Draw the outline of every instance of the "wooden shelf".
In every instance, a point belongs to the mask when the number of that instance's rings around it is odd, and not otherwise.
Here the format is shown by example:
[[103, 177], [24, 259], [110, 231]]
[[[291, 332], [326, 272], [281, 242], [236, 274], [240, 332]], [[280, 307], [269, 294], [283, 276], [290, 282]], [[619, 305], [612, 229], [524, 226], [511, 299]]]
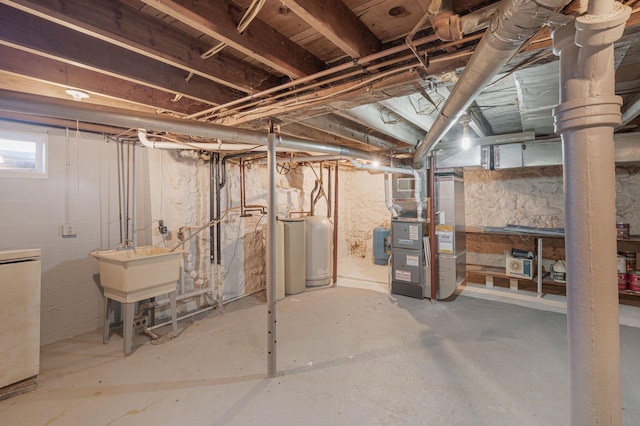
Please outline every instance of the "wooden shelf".
[[[466, 270], [467, 274], [475, 274], [487, 277], [504, 278], [505, 279], [530, 282], [537, 282], [537, 276], [532, 279], [516, 277], [510, 276], [506, 274], [506, 268], [471, 264], [468, 264]], [[550, 272], [543, 272], [542, 277], [542, 285], [549, 285], [566, 288], [566, 283], [555, 281], [550, 278]], [[640, 291], [626, 290], [618, 290], [619, 294], [640, 297]], [[491, 278], [490, 282], [492, 282], [492, 278]]]

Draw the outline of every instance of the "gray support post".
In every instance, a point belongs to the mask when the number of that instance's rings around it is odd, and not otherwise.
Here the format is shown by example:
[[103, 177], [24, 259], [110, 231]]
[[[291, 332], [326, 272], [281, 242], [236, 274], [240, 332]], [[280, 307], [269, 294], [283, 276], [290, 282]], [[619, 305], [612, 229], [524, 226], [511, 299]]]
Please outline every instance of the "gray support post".
[[553, 31], [554, 52], [560, 56], [560, 104], [554, 111], [556, 132], [562, 135], [563, 149], [567, 271], [567, 307], [571, 425], [621, 425], [620, 342], [619, 334], [618, 291], [616, 286], [615, 171], [613, 128], [620, 123], [621, 98], [615, 95], [613, 42], [621, 37], [630, 9], [612, 0], [590, 0], [587, 14]]
[[276, 182], [276, 137], [272, 127], [268, 136], [268, 197], [267, 220], [267, 262], [266, 269], [267, 277], [266, 288], [267, 292], [268, 330], [268, 377], [275, 377], [277, 373], [277, 355], [276, 314], [277, 259], [276, 214], [277, 205]]

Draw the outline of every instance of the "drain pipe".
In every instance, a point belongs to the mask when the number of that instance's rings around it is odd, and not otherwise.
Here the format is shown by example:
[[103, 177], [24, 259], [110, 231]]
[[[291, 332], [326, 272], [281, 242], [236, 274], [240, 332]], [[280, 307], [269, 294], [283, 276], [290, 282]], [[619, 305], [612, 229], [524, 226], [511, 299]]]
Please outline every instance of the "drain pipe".
[[605, 424], [621, 424], [620, 348], [618, 290], [610, 283], [616, 273], [616, 260], [615, 205], [615, 160], [613, 130], [620, 122], [620, 107], [622, 100], [615, 92], [613, 43], [622, 36], [626, 22], [630, 15], [630, 8], [611, 0], [590, 0], [586, 14], [553, 31], [554, 53], [560, 56], [560, 105], [554, 109], [555, 132], [561, 134], [563, 146], [567, 268], [567, 324], [568, 330], [571, 425]]
[[413, 159], [414, 167], [420, 168], [426, 155], [457, 121], [484, 88], [512, 57], [524, 43], [528, 39], [542, 26], [556, 16], [563, 19], [565, 15], [557, 15], [555, 10], [567, 4], [571, 0], [546, 0], [538, 2], [534, 0], [504, 0], [498, 8], [498, 12], [494, 15], [488, 28], [469, 61], [436, 120], [423, 140], [418, 145]]
[[377, 171], [387, 173], [392, 173], [412, 175], [415, 179], [414, 192], [414, 196], [416, 200], [417, 210], [416, 216], [418, 220], [422, 220], [423, 208], [421, 197], [421, 186], [420, 182], [421, 178], [420, 174], [417, 170], [410, 168], [405, 168], [385, 166], [375, 166], [371, 164], [367, 164], [351, 159], [352, 165], [357, 168], [372, 171]]

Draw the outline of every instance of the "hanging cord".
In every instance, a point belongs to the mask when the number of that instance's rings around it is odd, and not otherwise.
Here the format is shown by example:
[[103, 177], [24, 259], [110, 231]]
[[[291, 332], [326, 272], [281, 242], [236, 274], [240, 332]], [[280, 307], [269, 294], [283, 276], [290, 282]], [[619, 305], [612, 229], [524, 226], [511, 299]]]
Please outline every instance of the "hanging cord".
[[[238, 32], [241, 34], [247, 29], [250, 24], [257, 16], [267, 0], [254, 0], [247, 9], [245, 13], [241, 19], [237, 27]], [[215, 55], [224, 49], [227, 45], [226, 43], [222, 42], [217, 45], [213, 47], [206, 52], [201, 55], [201, 59], [207, 59]]]

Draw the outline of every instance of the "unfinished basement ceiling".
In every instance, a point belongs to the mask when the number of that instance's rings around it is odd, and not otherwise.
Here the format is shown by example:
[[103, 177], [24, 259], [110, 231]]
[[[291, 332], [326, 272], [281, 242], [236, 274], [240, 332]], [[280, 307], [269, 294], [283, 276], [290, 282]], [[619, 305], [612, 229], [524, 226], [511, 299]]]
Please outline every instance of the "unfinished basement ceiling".
[[[461, 38], [446, 42], [436, 36], [428, 21], [414, 29], [420, 23], [431, 0], [333, 0], [322, 2], [307, 0], [239, 0], [233, 1], [153, 0], [2, 0], [0, 6], [0, 89], [43, 96], [42, 101], [71, 100], [65, 89], [79, 89], [91, 95], [81, 104], [116, 107], [136, 113], [145, 112], [265, 131], [273, 121], [284, 134], [363, 149], [408, 152], [425, 136], [474, 49], [499, 2], [480, 0], [452, 0], [453, 21], [461, 21]], [[535, 35], [469, 108], [471, 136], [490, 136], [533, 131], [539, 140], [553, 134], [552, 108], [558, 103], [558, 62], [552, 51], [548, 27]], [[616, 45], [616, 92], [624, 98], [622, 112], [636, 110], [640, 97], [640, 6], [628, 1], [634, 8], [623, 37]], [[0, 117], [106, 131], [88, 124], [44, 119], [3, 110]], [[454, 126], [436, 147], [456, 144], [461, 131], [460, 125]], [[631, 119], [618, 131], [639, 132], [637, 113], [631, 113]], [[565, 14], [579, 14], [582, 2], [576, 0], [564, 9]], [[414, 55], [405, 38], [410, 35]]]

